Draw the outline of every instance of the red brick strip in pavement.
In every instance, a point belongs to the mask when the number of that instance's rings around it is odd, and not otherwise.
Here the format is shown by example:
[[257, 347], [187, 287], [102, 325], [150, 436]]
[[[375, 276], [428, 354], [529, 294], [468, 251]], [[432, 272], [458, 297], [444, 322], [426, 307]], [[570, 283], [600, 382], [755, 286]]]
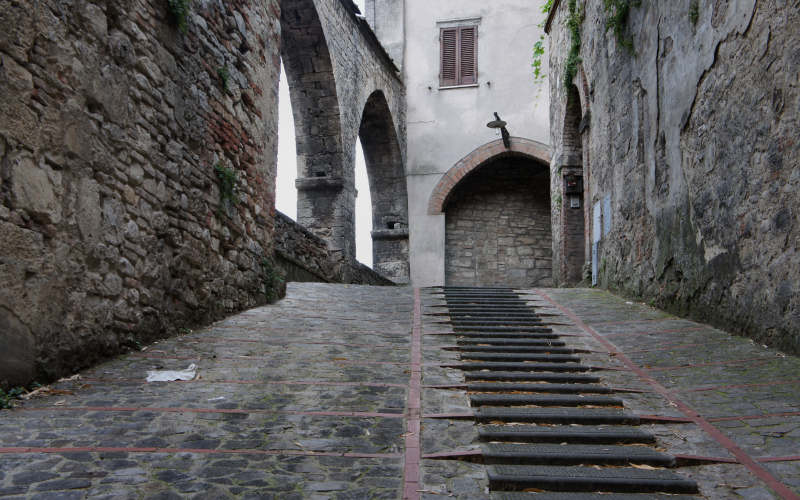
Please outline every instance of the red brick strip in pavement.
[[684, 389], [677, 392], [695, 392], [710, 391], [736, 388], [759, 387], [780, 385], [789, 384], [800, 384], [800, 379], [790, 379], [788, 380], [781, 380], [761, 383], [743, 384], [718, 385], [716, 386], [706, 386], [690, 389]]
[[420, 500], [420, 466], [421, 452], [420, 443], [421, 385], [422, 355], [422, 325], [420, 288], [414, 288], [414, 299], [413, 322], [411, 345], [411, 364], [407, 406], [405, 444], [404, 479], [404, 485], [403, 500]]
[[262, 455], [301, 456], [315, 456], [361, 458], [390, 459], [401, 458], [400, 454], [394, 454], [338, 452], [330, 452], [303, 450], [269, 450], [247, 449], [214, 449], [135, 447], [56, 447], [52, 448], [34, 447], [5, 447], [0, 449], [0, 454], [53, 453], [51, 454], [85, 452], [112, 453], [116, 452], [133, 453], [185, 453], [208, 454], [224, 454], [228, 455], [235, 454]]
[[[267, 356], [217, 356], [212, 358], [200, 356], [178, 356], [155, 354], [149, 354], [145, 352], [137, 352], [130, 355], [134, 357], [144, 359], [159, 359], [182, 360], [194, 360], [199, 361], [204, 359], [227, 360], [235, 361], [240, 360], [271, 360], [275, 358]], [[314, 364], [327, 363], [357, 365], [400, 365], [405, 366], [409, 363], [401, 362], [371, 361], [355, 361], [343, 359], [332, 359], [330, 360], [314, 360], [309, 362]]]
[[593, 324], [600, 325], [611, 325], [632, 323], [636, 323], [653, 322], [653, 323], [670, 320], [675, 318], [669, 317], [663, 317], [661, 318], [644, 319], [632, 320], [623, 320], [607, 321], [603, 321], [593, 322]]
[[[679, 333], [704, 330], [708, 328], [704, 327], [687, 327], [685, 328], [670, 329], [651, 331], [620, 332], [611, 333], [602, 335], [607, 338], [608, 337], [631, 335], [654, 335], [672, 333]], [[621, 321], [617, 322], [600, 322], [595, 324], [609, 325], [626, 323], [626, 321]]]
[[671, 371], [692, 368], [712, 366], [747, 364], [750, 366], [757, 366], [771, 361], [770, 359], [760, 358], [746, 358], [744, 359], [740, 359], [716, 362], [702, 363], [678, 365], [678, 366], [655, 367], [643, 368], [650, 372], [663, 371]]
[[[275, 380], [271, 381], [257, 380], [224, 380], [195, 379], [187, 381], [173, 381], [169, 383], [194, 384], [229, 384], [252, 385], [289, 385], [330, 386], [353, 387], [377, 387], [381, 388], [398, 387], [406, 388], [407, 384], [364, 382], [336, 382], [293, 380]], [[83, 377], [73, 382], [78, 383], [137, 383], [145, 385], [153, 383], [148, 382], [144, 379], [134, 379], [90, 378]]]
[[656, 348], [640, 349], [633, 350], [627, 351], [628, 354], [632, 354], [656, 352], [662, 351], [679, 350], [692, 347], [708, 345], [703, 343], [673, 343], [671, 344], [661, 344], [661, 346]]
[[742, 420], [753, 420], [771, 418], [779, 417], [796, 416], [800, 416], [800, 411], [793, 412], [787, 412], [767, 414], [759, 414], [743, 415], [735, 416], [717, 417], [709, 418], [708, 421], [713, 422], [729, 421]]
[[140, 411], [147, 412], [172, 413], [231, 414], [279, 414], [309, 416], [335, 416], [361, 418], [403, 418], [403, 413], [356, 412], [350, 411], [333, 411], [311, 410], [307, 411], [289, 410], [245, 409], [223, 409], [201, 408], [168, 407], [73, 407], [51, 406], [53, 407], [26, 407], [13, 410], [20, 412], [70, 411], [79, 412], [136, 412]]
[[[180, 339], [186, 343], [224, 343], [228, 342], [237, 343], [255, 343], [272, 345], [277, 346], [284, 346], [297, 344], [300, 345], [331, 345], [349, 347], [365, 347], [376, 348], [374, 347], [393, 349], [404, 349], [394, 344], [366, 344], [358, 343], [311, 341], [298, 340], [292, 341], [267, 340], [215, 337], [203, 337], [205, 338], [185, 339]], [[295, 335], [293, 338], [297, 338]]]
[[774, 457], [760, 457], [756, 459], [761, 462], [765, 462], [767, 463], [772, 462], [795, 461], [800, 461], [800, 455], [794, 455], [796, 456]]
[[585, 323], [572, 311], [558, 303], [542, 290], [536, 290], [542, 297], [568, 317], [581, 329], [603, 345], [609, 352], [626, 365], [644, 381], [651, 385], [657, 393], [661, 395], [675, 406], [734, 456], [747, 469], [785, 499], [800, 500], [800, 496], [795, 493], [786, 485], [780, 481], [732, 440], [713, 425], [691, 406], [676, 397], [674, 393], [670, 391], [653, 378], [646, 370], [637, 365], [613, 344], [593, 328]]

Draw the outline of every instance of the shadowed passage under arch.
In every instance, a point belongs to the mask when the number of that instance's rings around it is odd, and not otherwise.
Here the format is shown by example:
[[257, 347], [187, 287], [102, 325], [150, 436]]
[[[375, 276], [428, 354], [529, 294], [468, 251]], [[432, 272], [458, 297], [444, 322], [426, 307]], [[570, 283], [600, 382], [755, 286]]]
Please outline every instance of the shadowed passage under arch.
[[372, 93], [365, 104], [359, 129], [359, 135], [363, 149], [369, 181], [372, 207], [373, 268], [396, 282], [409, 282], [408, 200], [403, 160], [394, 122], [384, 93], [379, 90]]
[[437, 184], [432, 193], [428, 205], [428, 215], [441, 215], [454, 187], [468, 174], [492, 158], [515, 155], [528, 158], [549, 165], [551, 158], [550, 148], [546, 145], [537, 141], [518, 137], [511, 137], [511, 148], [506, 148], [501, 139], [484, 144], [460, 160], [448, 170]]
[[341, 207], [353, 207], [354, 187], [345, 182], [343, 167], [343, 152], [339, 104], [333, 67], [327, 41], [313, 0], [281, 0], [281, 52], [290, 92], [296, 134], [298, 204], [297, 219], [299, 223], [327, 241], [331, 251], [341, 253], [346, 259], [355, 256], [354, 248], [344, 248], [348, 244], [353, 245], [353, 237], [346, 238], [344, 233], [352, 232], [353, 213], [342, 214]]
[[512, 148], [506, 148], [500, 140], [482, 146], [460, 161], [446, 173], [434, 190], [429, 205], [429, 214], [445, 213], [445, 284], [455, 286], [489, 286], [504, 285], [524, 288], [538, 286], [553, 286], [552, 260], [552, 231], [550, 193], [549, 149], [543, 144], [520, 138], [512, 138]]

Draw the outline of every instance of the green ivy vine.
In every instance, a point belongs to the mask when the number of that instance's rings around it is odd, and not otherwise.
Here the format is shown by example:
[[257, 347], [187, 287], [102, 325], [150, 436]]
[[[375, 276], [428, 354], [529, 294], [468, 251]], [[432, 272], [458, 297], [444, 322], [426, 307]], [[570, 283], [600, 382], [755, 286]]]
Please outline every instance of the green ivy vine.
[[217, 74], [219, 78], [224, 92], [229, 92], [230, 78], [230, 73], [227, 66], [222, 66], [217, 69]]
[[641, 5], [641, 0], [603, 0], [603, 6], [607, 17], [606, 22], [606, 32], [612, 30], [618, 43], [630, 52], [633, 52], [633, 41], [631, 37], [626, 34], [628, 25], [629, 14], [632, 7], [637, 7]]
[[[541, 83], [544, 79], [546, 75], [542, 72], [542, 63], [545, 52], [544, 40], [546, 35], [542, 34], [539, 39], [534, 45], [533, 50], [533, 60], [532, 64], [534, 76], [534, 83]], [[546, 15], [550, 12], [554, 0], [546, 0], [541, 7], [541, 12]], [[543, 28], [546, 21], [542, 21], [539, 25], [540, 28]]]
[[282, 295], [281, 291], [284, 280], [284, 278], [276, 264], [272, 259], [263, 258], [261, 262], [262, 280], [263, 292], [266, 298], [267, 302], [272, 303], [279, 299]]
[[188, 29], [188, 16], [189, 16], [191, 0], [168, 0], [168, 11], [173, 22], [183, 34], [186, 34]]
[[578, 65], [583, 61], [580, 56], [581, 38], [581, 33], [580, 29], [584, 19], [584, 15], [583, 10], [578, 8], [577, 0], [568, 0], [568, 8], [569, 14], [566, 23], [570, 39], [570, 48], [564, 66], [564, 84], [565, 88], [569, 88], [578, 71]]
[[220, 212], [227, 202], [236, 206], [239, 202], [239, 200], [236, 188], [237, 179], [236, 172], [231, 168], [222, 166], [219, 162], [214, 167], [218, 182], [220, 191]]

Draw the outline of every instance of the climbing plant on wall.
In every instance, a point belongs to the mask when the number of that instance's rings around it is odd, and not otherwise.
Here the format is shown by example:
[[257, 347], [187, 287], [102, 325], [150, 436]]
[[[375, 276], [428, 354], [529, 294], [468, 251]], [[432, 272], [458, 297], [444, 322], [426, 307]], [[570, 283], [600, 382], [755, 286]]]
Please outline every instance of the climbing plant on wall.
[[603, 7], [606, 14], [606, 32], [612, 30], [617, 41], [621, 45], [631, 52], [633, 52], [633, 41], [631, 37], [626, 34], [627, 30], [629, 14], [632, 7], [637, 7], [641, 5], [641, 0], [603, 0]]
[[[564, 63], [563, 85], [568, 88], [577, 74], [579, 65], [583, 61], [580, 55], [581, 43], [581, 27], [585, 16], [583, 8], [578, 4], [578, 0], [566, 0], [568, 12], [566, 23], [569, 39], [569, 50]], [[641, 6], [641, 0], [603, 0], [603, 10], [606, 17], [605, 21], [606, 31], [612, 30], [619, 44], [633, 52], [633, 41], [627, 34], [628, 20], [631, 8]], [[544, 34], [533, 46], [533, 63], [534, 81], [541, 82], [545, 76], [542, 70], [542, 61], [545, 53], [544, 42]], [[541, 12], [549, 14], [554, 5], [554, 0], [544, 0], [541, 6]], [[539, 27], [543, 27], [543, 22]]]
[[583, 11], [577, 6], [577, 0], [568, 0], [568, 9], [569, 13], [566, 24], [570, 38], [569, 43], [570, 48], [564, 64], [564, 84], [565, 88], [569, 88], [578, 70], [578, 65], [582, 62], [582, 58], [580, 57], [581, 37], [580, 27], [584, 19]]
[[[535, 83], [541, 83], [546, 75], [542, 72], [542, 63], [545, 52], [544, 44], [545, 36], [543, 33], [534, 45], [533, 52], [533, 60], [532, 64], [534, 75], [534, 79]], [[549, 14], [554, 0], [545, 0], [541, 8], [541, 12], [545, 14]], [[543, 20], [539, 25], [540, 28], [543, 28], [546, 21]]]
[[167, 0], [168, 11], [173, 22], [183, 34], [186, 34], [188, 29], [188, 18], [190, 10], [190, 6], [191, 0]]

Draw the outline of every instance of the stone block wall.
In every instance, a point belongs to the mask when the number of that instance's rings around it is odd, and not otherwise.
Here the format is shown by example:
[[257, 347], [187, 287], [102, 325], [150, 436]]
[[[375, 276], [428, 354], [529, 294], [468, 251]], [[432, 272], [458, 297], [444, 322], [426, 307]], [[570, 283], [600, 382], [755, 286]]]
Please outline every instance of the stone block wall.
[[[31, 2], [0, 0], [0, 247], [0, 382], [13, 384], [61, 376], [129, 346], [265, 302], [262, 263], [272, 255], [280, 25], [277, 0], [193, 1], [185, 35], [170, 21], [166, 0], [42, 0]], [[222, 202], [215, 164], [235, 171], [237, 203]]]
[[[583, 169], [588, 222], [596, 220], [600, 232], [588, 228], [599, 240], [597, 266], [599, 284], [651, 302], [674, 312], [708, 322], [791, 352], [800, 352], [800, 215], [800, 150], [797, 132], [800, 122], [800, 35], [800, 14], [795, 3], [770, 0], [743, 0], [738, 2], [681, 0], [672, 2], [645, 2], [632, 9], [624, 32], [634, 50], [625, 49], [606, 28], [602, 2], [577, 2], [585, 12], [581, 38], [581, 64], [573, 84], [580, 94], [581, 110], [589, 128], [583, 131]], [[556, 159], [575, 142], [564, 135], [569, 100], [562, 73], [569, 43], [566, 26], [567, 2], [556, 2], [549, 27], [552, 142]], [[554, 180], [554, 198], [561, 188]]]
[[548, 168], [527, 158], [500, 158], [478, 169], [462, 180], [448, 200], [445, 210], [446, 220], [445, 276], [447, 285], [473, 285], [486, 286], [499, 285], [520, 287], [552, 286], [552, 251]]
[[316, 282], [345, 282], [355, 284], [382, 285], [395, 285], [392, 281], [366, 266], [356, 261], [344, 261], [338, 252], [331, 252], [326, 241], [316, 235], [281, 212], [276, 212], [275, 223], [275, 248], [276, 260], [287, 281]]
[[275, 252], [284, 273], [289, 281], [303, 281], [336, 282], [338, 277], [341, 273], [341, 261], [337, 262], [335, 266], [331, 264], [331, 256], [325, 241], [281, 212], [276, 212], [275, 225], [276, 234], [275, 247]]

